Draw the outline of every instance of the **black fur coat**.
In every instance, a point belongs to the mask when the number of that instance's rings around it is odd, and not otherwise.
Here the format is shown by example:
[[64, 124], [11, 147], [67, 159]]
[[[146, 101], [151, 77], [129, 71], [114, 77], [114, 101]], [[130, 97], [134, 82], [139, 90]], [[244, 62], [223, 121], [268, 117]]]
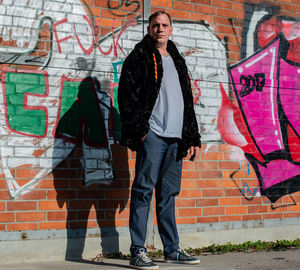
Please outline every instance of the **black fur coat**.
[[[155, 47], [153, 41], [148, 34], [135, 47], [134, 49], [125, 60], [122, 69], [118, 91], [118, 99], [120, 114], [122, 125], [122, 135], [121, 144], [127, 146], [132, 150], [136, 150], [137, 144], [143, 136], [147, 134], [149, 130], [149, 125], [148, 121], [150, 117], [158, 95], [162, 79], [163, 73], [162, 61], [160, 53]], [[168, 40], [167, 50], [173, 60], [178, 73], [184, 101], [184, 118], [182, 132], [182, 138], [179, 145], [178, 158], [185, 157], [190, 146], [201, 146], [200, 136], [193, 106], [193, 99], [190, 81], [185, 61], [178, 51], [174, 43]]]

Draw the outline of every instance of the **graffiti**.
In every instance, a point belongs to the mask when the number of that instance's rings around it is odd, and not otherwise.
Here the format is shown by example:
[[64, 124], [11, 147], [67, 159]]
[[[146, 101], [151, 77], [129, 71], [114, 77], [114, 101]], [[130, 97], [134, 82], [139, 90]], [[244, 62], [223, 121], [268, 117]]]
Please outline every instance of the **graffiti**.
[[[247, 163], [247, 168], [244, 167], [246, 166], [242, 166], [241, 169], [237, 170], [230, 174], [230, 177], [244, 199], [250, 202], [254, 200], [254, 198], [260, 198], [261, 196], [260, 189], [257, 182], [255, 183], [254, 184], [253, 179], [250, 174], [250, 165], [251, 164]], [[297, 204], [294, 198], [289, 194], [285, 199], [285, 203], [279, 202], [273, 202], [270, 200], [265, 200], [265, 204], [271, 205], [270, 206], [271, 210], [274, 210], [279, 208], [283, 208], [287, 206], [292, 206], [297, 205]], [[243, 171], [246, 170], [245, 173], [247, 170], [246, 176], [244, 176]], [[238, 183], [241, 183], [242, 180], [242, 185]], [[251, 179], [246, 179], [249, 177]]]
[[[84, 172], [84, 183], [87, 185], [95, 182], [109, 184], [113, 178], [111, 146], [120, 140], [121, 132], [117, 101], [117, 90], [121, 68], [124, 60], [134, 46], [143, 36], [143, 26], [147, 22], [137, 17], [116, 29], [112, 21], [111, 33], [100, 37], [99, 26], [95, 25], [92, 15], [82, 1], [67, 0], [63, 2], [42, 1], [31, 0], [12, 7], [11, 1], [3, 0], [1, 6], [5, 7], [13, 17], [11, 25], [7, 25], [3, 21], [11, 19], [8, 14], [1, 17], [0, 27], [3, 34], [0, 43], [1, 60], [0, 129], [1, 140], [0, 145], [2, 166], [10, 194], [14, 198], [31, 191], [42, 178], [51, 173], [54, 168], [67, 157], [78, 144], [82, 145], [82, 161]], [[216, 121], [222, 98], [216, 87], [219, 81], [228, 82], [225, 47], [206, 24], [186, 22], [174, 22], [173, 39], [184, 56], [189, 67], [193, 89], [197, 121], [202, 131], [203, 142], [216, 142], [221, 140]], [[122, 1], [119, 6], [112, 6], [112, 8], [127, 8], [136, 11], [141, 5], [136, 1]], [[30, 177], [23, 179], [15, 172], [20, 169], [28, 169], [31, 173]], [[60, 10], [70, 10], [76, 5], [76, 13], [66, 17]], [[115, 5], [109, 0], [108, 5]], [[26, 17], [19, 16], [26, 13]]]
[[[273, 203], [283, 196], [300, 190], [299, 145], [299, 125], [296, 119], [299, 112], [299, 101], [297, 97], [299, 66], [296, 62], [298, 61], [294, 43], [298, 31], [296, 27], [298, 23], [296, 19], [292, 21], [295, 28], [287, 30], [287, 24], [291, 22], [290, 18], [276, 17], [271, 17], [280, 11], [275, 8], [268, 8], [264, 7], [254, 9], [252, 5], [245, 5], [245, 10], [252, 8], [252, 16], [248, 25], [248, 29], [243, 31], [243, 45], [247, 44], [247, 47], [258, 48], [255, 52], [247, 51], [245, 46], [242, 46], [242, 56], [247, 57], [240, 62], [230, 67], [228, 71], [236, 103], [230, 100], [220, 84], [223, 101], [219, 112], [218, 127], [224, 141], [241, 148], [254, 170], [258, 179], [260, 194], [265, 195]], [[246, 186], [241, 190], [242, 194], [252, 193]], [[229, 129], [225, 130], [224, 123], [228, 123]], [[249, 38], [253, 33], [253, 31], [257, 31], [253, 38]], [[291, 196], [293, 205], [295, 202]], [[256, 44], [256, 47], [250, 44]]]
[[112, 14], [113, 14], [119, 17], [123, 17], [127, 15], [126, 13], [124, 14], [122, 14], [119, 12], [116, 11], [121, 11], [122, 7], [125, 6], [125, 8], [133, 7], [133, 10], [129, 12], [132, 13], [134, 13], [138, 11], [140, 9], [141, 5], [139, 1], [135, 0], [121, 0], [119, 4], [115, 5], [114, 6], [112, 0], [108, 0], [107, 5]]
[[244, 86], [243, 87], [239, 93], [240, 97], [243, 97], [251, 93], [254, 89], [257, 91], [262, 92], [263, 88], [265, 84], [265, 74], [259, 73], [255, 73], [254, 76], [249, 75], [247, 76], [241, 75], [240, 78], [240, 84]]

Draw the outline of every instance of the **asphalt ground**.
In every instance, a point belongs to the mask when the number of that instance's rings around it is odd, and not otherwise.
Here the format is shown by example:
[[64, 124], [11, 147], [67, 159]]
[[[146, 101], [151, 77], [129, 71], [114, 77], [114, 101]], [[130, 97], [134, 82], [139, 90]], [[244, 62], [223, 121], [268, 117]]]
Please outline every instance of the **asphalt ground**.
[[[162, 258], [155, 259], [155, 261], [161, 270], [171, 270], [175, 269], [186, 270], [192, 270], [196, 269], [201, 270], [300, 270], [300, 249], [291, 249], [284, 251], [267, 251], [233, 252], [217, 255], [202, 255], [197, 257], [201, 260], [200, 264], [194, 265], [188, 265], [168, 263], [164, 263]], [[104, 258], [97, 262], [93, 262], [92, 260], [68, 261], [62, 261], [40, 262], [17, 264], [4, 264], [6, 263], [1, 261], [0, 270], [80, 270], [103, 270], [132, 269], [129, 265], [129, 259], [112, 259]]]

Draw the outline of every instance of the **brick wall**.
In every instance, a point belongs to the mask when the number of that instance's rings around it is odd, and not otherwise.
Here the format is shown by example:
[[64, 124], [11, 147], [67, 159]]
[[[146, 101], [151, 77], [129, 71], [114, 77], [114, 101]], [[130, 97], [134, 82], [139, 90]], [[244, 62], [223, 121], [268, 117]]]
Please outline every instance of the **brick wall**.
[[[19, 1], [3, 0], [0, 6], [1, 93], [0, 98], [1, 167], [0, 184], [0, 227], [2, 240], [9, 240], [13, 232], [21, 232], [20, 237], [27, 238], [28, 231], [110, 228], [126, 228], [128, 224], [130, 189], [134, 176], [135, 153], [119, 145], [120, 127], [117, 101], [117, 89], [121, 66], [126, 56], [145, 33], [143, 29], [147, 22], [143, 17], [143, 1], [82, 0], [52, 1]], [[192, 80], [196, 115], [202, 139], [201, 155], [194, 163], [184, 159], [181, 192], [176, 201], [176, 217], [178, 225], [193, 225], [196, 229], [204, 224], [238, 222], [245, 224], [252, 220], [280, 220], [300, 217], [299, 124], [298, 65], [300, 61], [298, 54], [299, 30], [298, 21], [300, 2], [295, 0], [272, 1], [190, 0], [151, 0], [151, 11], [166, 10], [174, 19], [174, 41], [186, 59]]]

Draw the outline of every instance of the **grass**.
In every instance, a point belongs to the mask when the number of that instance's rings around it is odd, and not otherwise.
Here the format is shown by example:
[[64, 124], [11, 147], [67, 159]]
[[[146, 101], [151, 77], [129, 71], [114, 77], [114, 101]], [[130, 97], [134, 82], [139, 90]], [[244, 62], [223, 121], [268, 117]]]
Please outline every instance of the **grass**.
[[[238, 244], [233, 244], [229, 242], [223, 245], [216, 245], [214, 244], [210, 246], [199, 248], [192, 248], [190, 247], [184, 250], [193, 256], [206, 255], [212, 255], [221, 254], [229, 252], [242, 252], [265, 251], [283, 251], [289, 249], [296, 248], [300, 249], [300, 238], [295, 240], [279, 240], [275, 242], [271, 241], [261, 241], [253, 242], [249, 241], [244, 243]], [[116, 254], [106, 254], [101, 256], [112, 258], [120, 258], [127, 259], [131, 256], [127, 254], [118, 253]], [[156, 258], [163, 257], [163, 251], [159, 249], [152, 251], [148, 251], [148, 253], [151, 257]]]
[[[184, 250], [194, 256], [214, 254], [221, 254], [229, 252], [238, 252], [261, 251], [282, 251], [293, 248], [300, 248], [300, 238], [295, 240], [279, 240], [275, 242], [269, 241], [261, 241], [253, 242], [249, 241], [244, 243], [238, 244], [233, 244], [229, 242], [223, 245], [217, 245], [213, 244], [213, 245], [207, 247], [197, 248], [188, 248]], [[149, 252], [149, 255], [153, 257], [159, 257], [163, 256], [163, 252], [164, 251], [160, 250]]]

